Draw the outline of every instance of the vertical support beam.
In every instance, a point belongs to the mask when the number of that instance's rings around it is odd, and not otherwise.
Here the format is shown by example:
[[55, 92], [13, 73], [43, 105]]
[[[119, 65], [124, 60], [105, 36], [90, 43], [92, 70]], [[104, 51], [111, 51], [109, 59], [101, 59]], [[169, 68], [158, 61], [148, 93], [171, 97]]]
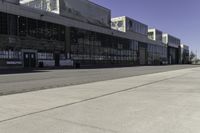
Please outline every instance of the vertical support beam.
[[71, 47], [70, 34], [70, 27], [65, 27], [65, 52], [67, 56], [68, 59], [71, 59]]

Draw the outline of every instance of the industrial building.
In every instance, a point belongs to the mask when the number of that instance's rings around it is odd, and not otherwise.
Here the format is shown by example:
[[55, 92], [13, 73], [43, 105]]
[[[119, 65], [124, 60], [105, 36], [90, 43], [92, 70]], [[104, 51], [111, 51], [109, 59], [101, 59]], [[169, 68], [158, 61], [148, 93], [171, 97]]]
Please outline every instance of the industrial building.
[[167, 53], [168, 63], [171, 64], [179, 64], [180, 62], [180, 57], [181, 59], [180, 54], [180, 50], [181, 40], [178, 38], [168, 34], [169, 33], [164, 33], [163, 36], [163, 44], [164, 42], [167, 46]]
[[180, 59], [181, 57], [180, 61], [182, 61], [180, 63], [184, 64], [188, 64], [189, 62], [189, 46], [185, 45], [186, 44], [181, 44], [180, 49], [181, 47], [181, 51], [180, 54], [181, 52]]
[[[149, 39], [153, 40], [159, 43], [161, 47], [161, 49], [151, 48], [149, 48], [155, 51], [157, 51], [158, 54], [149, 54], [149, 60], [153, 61], [155, 65], [155, 61], [159, 61], [161, 58], [162, 64], [168, 64], [168, 58], [167, 51], [168, 47], [167, 44], [163, 43], [163, 32], [157, 29], [153, 28], [149, 28], [148, 30], [148, 34], [147, 34]], [[155, 53], [154, 51], [153, 53]]]
[[160, 42], [160, 34], [155, 35], [157, 39], [149, 38], [148, 26], [126, 16], [111, 19], [111, 10], [96, 4], [87, 0], [16, 0], [0, 0], [0, 68], [33, 67], [74, 66], [116, 66], [139, 65], [146, 65], [163, 64], [167, 59], [170, 64], [180, 63], [180, 54], [178, 54], [180, 45], [180, 40], [167, 34], [162, 35], [164, 42]]

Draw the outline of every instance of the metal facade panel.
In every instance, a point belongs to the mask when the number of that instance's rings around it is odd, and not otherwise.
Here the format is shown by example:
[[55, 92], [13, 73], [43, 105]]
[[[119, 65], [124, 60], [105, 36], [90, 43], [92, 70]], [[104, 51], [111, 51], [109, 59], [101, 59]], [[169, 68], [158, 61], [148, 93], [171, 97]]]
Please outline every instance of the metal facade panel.
[[79, 20], [90, 23], [98, 25], [107, 26], [105, 27], [110, 27], [111, 11], [108, 9], [95, 4], [87, 0], [60, 0], [60, 14], [63, 16]]
[[60, 12], [59, 7], [60, 7], [59, 4], [59, 0], [20, 0], [20, 4], [28, 6], [34, 8], [46, 11], [55, 13], [59, 14], [59, 10]]

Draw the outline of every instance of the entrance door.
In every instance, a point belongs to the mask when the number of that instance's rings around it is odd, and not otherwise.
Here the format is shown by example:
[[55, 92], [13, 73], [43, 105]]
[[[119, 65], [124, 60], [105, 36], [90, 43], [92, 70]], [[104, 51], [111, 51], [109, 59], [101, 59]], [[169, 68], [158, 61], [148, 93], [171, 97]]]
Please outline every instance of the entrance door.
[[31, 68], [36, 67], [36, 57], [35, 53], [30, 53], [30, 67], [33, 67]]
[[60, 66], [60, 55], [61, 54], [57, 53], [54, 55], [55, 59], [55, 66], [58, 66], [56, 67]]
[[139, 51], [139, 53], [140, 59], [139, 57], [140, 61], [140, 65], [145, 65], [146, 63], [146, 52], [145, 48], [143, 48], [141, 47]]
[[25, 52], [23, 56], [24, 58], [24, 67], [28, 68], [32, 68], [36, 67], [36, 57], [35, 53]]

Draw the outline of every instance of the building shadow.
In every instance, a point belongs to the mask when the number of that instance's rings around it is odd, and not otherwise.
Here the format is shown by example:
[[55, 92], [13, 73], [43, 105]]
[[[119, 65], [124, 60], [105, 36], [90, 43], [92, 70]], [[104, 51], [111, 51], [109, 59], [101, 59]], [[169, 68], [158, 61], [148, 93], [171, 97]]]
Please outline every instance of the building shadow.
[[31, 73], [39, 73], [48, 72], [48, 70], [44, 70], [34, 69], [0, 69], [0, 75], [16, 74], [20, 74]]

